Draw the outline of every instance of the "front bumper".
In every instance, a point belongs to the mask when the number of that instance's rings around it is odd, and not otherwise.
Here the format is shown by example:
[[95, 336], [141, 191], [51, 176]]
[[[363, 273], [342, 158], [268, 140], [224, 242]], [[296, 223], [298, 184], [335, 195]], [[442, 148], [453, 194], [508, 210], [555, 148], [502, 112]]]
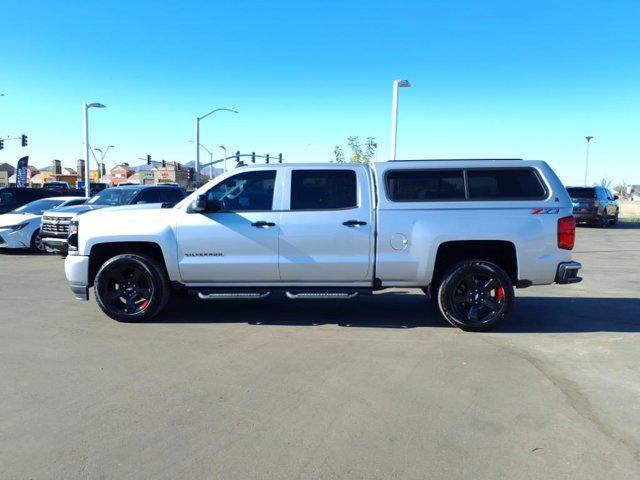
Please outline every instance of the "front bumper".
[[560, 284], [568, 284], [581, 282], [582, 278], [577, 275], [582, 266], [579, 262], [572, 261], [570, 262], [559, 263], [555, 279], [555, 283]]
[[0, 229], [0, 248], [15, 249], [21, 249], [30, 248], [30, 236], [28, 240], [22, 230], [15, 231], [8, 229]]
[[47, 251], [53, 253], [57, 253], [65, 255], [68, 253], [68, 243], [67, 238], [46, 237], [42, 237], [42, 241]]
[[85, 301], [89, 300], [89, 284], [88, 280], [89, 272], [89, 256], [71, 255], [66, 257], [65, 262], [65, 274], [70, 287], [76, 299]]

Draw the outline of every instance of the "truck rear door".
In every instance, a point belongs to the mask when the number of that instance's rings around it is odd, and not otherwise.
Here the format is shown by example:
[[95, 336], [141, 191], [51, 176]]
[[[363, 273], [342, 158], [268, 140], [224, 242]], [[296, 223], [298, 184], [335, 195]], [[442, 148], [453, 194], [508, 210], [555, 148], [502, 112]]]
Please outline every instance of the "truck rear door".
[[329, 167], [297, 166], [287, 169], [284, 205], [280, 217], [279, 250], [279, 267], [281, 282], [328, 283], [371, 282], [372, 273], [374, 218], [372, 211], [372, 195], [368, 167], [356, 165], [342, 166]]

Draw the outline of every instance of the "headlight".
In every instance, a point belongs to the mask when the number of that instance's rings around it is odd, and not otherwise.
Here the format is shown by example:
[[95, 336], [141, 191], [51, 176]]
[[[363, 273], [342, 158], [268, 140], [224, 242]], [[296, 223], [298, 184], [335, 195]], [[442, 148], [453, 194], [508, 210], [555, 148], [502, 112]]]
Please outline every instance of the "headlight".
[[68, 239], [68, 247], [69, 251], [77, 251], [78, 247], [78, 237], [79, 225], [77, 220], [71, 220], [69, 224]]
[[22, 229], [27, 226], [29, 222], [22, 222], [22, 223], [14, 225], [2, 227], [1, 228], [11, 229], [13, 231], [18, 231]]

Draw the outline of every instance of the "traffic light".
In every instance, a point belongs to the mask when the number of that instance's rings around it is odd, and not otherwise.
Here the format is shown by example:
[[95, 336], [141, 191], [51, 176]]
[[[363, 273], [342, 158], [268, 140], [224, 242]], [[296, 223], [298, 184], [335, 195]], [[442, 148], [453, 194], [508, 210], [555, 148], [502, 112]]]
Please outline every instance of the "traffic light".
[[181, 170], [181, 164], [179, 163], [176, 164], [176, 169], [179, 170]]
[[269, 164], [270, 159], [270, 155], [268, 154], [266, 154], [266, 164]]
[[4, 147], [4, 140], [0, 139], [0, 149], [1, 151]]
[[236, 162], [239, 163], [240, 163], [240, 151], [237, 151], [236, 154]]
[[101, 176], [105, 176], [106, 174], [106, 170], [105, 165], [103, 162], [101, 165]]
[[162, 163], [162, 167], [165, 168], [166, 168], [166, 162], [163, 158]]
[[147, 165], [151, 165], [151, 155], [147, 154], [146, 159], [147, 157]]
[[278, 160], [279, 158], [278, 162], [281, 163], [282, 163], [282, 154], [281, 152], [278, 156]]
[[251, 157], [251, 162], [254, 163], [255, 163], [256, 157], [256, 156], [255, 152], [252, 152]]
[[22, 147], [26, 147], [28, 144], [28, 139], [27, 135], [23, 134], [21, 136], [21, 143]]
[[192, 167], [190, 167], [188, 171], [188, 180], [189, 182], [193, 182], [195, 178], [195, 169]]

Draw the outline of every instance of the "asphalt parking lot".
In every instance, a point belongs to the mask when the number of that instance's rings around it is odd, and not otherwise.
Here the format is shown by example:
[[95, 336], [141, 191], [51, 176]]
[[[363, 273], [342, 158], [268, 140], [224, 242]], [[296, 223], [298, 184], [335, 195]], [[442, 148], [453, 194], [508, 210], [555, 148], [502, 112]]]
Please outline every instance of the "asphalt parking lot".
[[521, 289], [512, 318], [495, 333], [466, 333], [448, 326], [423, 294], [409, 290], [390, 291], [346, 303], [303, 302], [200, 302], [177, 297], [156, 322], [143, 324], [118, 324], [102, 314], [94, 302], [75, 302], [67, 286], [59, 257], [0, 253], [0, 479], [100, 478], [357, 479], [485, 479], [640, 478], [640, 222], [603, 230], [580, 227], [574, 257], [584, 265], [582, 284]]

